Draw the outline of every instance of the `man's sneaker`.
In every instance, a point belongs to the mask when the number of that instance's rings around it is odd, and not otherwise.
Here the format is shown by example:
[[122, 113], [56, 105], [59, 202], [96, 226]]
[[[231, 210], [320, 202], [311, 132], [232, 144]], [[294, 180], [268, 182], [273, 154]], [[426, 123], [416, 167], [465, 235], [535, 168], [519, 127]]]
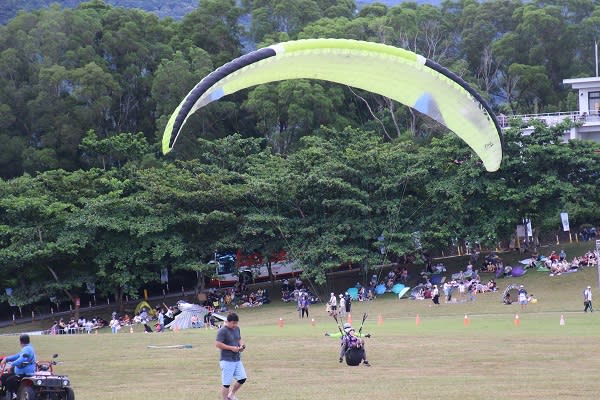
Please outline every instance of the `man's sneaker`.
[[17, 400], [17, 394], [16, 393], [12, 393], [12, 395], [11, 399], [15, 400], [16, 398]]
[[368, 367], [372, 366], [371, 365], [366, 359], [364, 362], [363, 360], [363, 364]]
[[343, 358], [340, 357], [339, 359], [339, 363], [342, 363], [343, 359]]
[[228, 400], [238, 400], [238, 399], [235, 395], [231, 396], [232, 395], [228, 396]]

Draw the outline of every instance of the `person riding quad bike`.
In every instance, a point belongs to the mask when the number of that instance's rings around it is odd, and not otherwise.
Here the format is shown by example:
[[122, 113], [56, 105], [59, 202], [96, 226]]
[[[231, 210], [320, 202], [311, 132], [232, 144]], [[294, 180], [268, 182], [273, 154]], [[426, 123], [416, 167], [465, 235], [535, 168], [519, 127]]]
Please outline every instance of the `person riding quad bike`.
[[[20, 340], [22, 351], [12, 356], [4, 357], [0, 362], [1, 384], [0, 389], [0, 399], [5, 400], [10, 400], [14, 399], [23, 400], [75, 400], [74, 392], [70, 385], [70, 381], [68, 376], [54, 374], [53, 367], [57, 361], [37, 361], [34, 350], [29, 343], [29, 335], [21, 335]], [[59, 357], [56, 353], [53, 358]]]
[[[26, 334], [22, 334], [19, 339], [21, 351], [12, 355], [4, 357], [0, 363], [0, 370], [2, 373], [0, 380], [3, 392], [16, 394], [19, 383], [22, 377], [33, 375], [36, 369], [36, 356], [34, 348], [30, 345], [30, 337]], [[6, 367], [8, 362], [11, 362], [10, 367]]]

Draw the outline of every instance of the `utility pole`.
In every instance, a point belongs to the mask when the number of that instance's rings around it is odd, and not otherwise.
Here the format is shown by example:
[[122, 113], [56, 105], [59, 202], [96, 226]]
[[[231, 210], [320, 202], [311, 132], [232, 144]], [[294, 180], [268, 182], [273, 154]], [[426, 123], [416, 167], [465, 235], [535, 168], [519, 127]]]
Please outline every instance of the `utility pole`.
[[596, 240], [596, 256], [598, 275], [598, 283], [600, 289], [600, 240]]
[[596, 61], [596, 79], [598, 76], [598, 40], [596, 39], [594, 39], [594, 58]]

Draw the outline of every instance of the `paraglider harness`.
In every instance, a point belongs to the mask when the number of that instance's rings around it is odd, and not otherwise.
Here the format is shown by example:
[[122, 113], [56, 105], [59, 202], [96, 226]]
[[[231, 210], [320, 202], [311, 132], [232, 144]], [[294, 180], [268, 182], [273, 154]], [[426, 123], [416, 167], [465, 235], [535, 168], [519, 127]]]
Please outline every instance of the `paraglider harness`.
[[362, 322], [358, 332], [358, 336], [351, 335], [349, 330], [343, 329], [338, 320], [337, 315], [333, 315], [341, 335], [341, 346], [346, 348], [344, 354], [344, 358], [348, 366], [358, 366], [364, 358], [364, 354], [363, 341], [360, 337], [364, 323], [367, 317], [366, 312], [363, 316]]

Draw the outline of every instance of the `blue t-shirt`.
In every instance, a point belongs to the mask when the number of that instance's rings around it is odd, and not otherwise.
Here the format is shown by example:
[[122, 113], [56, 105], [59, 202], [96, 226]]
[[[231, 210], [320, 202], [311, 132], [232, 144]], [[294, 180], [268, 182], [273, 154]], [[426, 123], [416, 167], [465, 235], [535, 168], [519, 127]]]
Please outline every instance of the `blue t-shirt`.
[[[223, 343], [230, 346], [240, 346], [241, 334], [239, 327], [236, 327], [232, 329], [225, 326], [218, 330], [217, 334], [216, 341]], [[220, 360], [225, 361], [240, 361], [241, 357], [239, 352], [234, 352], [229, 350], [225, 350], [221, 349], [221, 353]]]
[[5, 360], [11, 362], [14, 367], [14, 373], [17, 375], [30, 375], [34, 374], [36, 367], [36, 357], [35, 352], [32, 346], [28, 344], [28, 345], [23, 346], [20, 352], [16, 354], [6, 357]]

